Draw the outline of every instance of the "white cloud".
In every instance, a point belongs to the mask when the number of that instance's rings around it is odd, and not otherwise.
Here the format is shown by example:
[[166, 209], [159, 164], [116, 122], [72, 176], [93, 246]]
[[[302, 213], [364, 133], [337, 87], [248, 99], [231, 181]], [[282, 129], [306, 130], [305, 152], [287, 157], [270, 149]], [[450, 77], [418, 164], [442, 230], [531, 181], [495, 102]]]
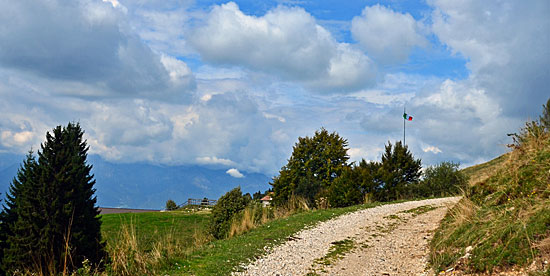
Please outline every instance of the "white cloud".
[[25, 145], [26, 144], [33, 139], [34, 134], [32, 132], [28, 131], [15, 132], [9, 131], [2, 131], [0, 134], [1, 142], [4, 146], [8, 147]]
[[227, 169], [226, 173], [235, 178], [242, 178], [245, 176], [236, 169], [234, 168], [232, 168], [228, 170]]
[[442, 152], [438, 147], [432, 146], [426, 146], [428, 147], [424, 147], [423, 150], [425, 152], [431, 152], [435, 154], [441, 153]]
[[351, 31], [353, 36], [371, 57], [382, 63], [398, 63], [406, 61], [413, 47], [425, 47], [428, 43], [422, 33], [423, 25], [418, 22], [408, 13], [404, 14], [395, 12], [388, 8], [378, 4], [370, 7], [368, 5], [362, 12], [361, 16], [354, 17], [352, 21]]
[[379, 161], [380, 156], [384, 149], [382, 147], [378, 147], [373, 145], [365, 145], [361, 147], [353, 147], [348, 149], [347, 153], [351, 159], [348, 159], [352, 162], [359, 162], [364, 159], [368, 161]]
[[365, 90], [361, 91], [351, 94], [355, 97], [366, 101], [367, 102], [380, 105], [402, 105], [411, 99], [415, 95], [412, 92], [408, 93], [392, 94], [387, 92], [383, 90]]
[[298, 81], [303, 83], [314, 91], [331, 91], [344, 92], [361, 88], [373, 83], [375, 79], [376, 70], [369, 58], [349, 45], [336, 42], [328, 31], [316, 23], [315, 18], [301, 8], [289, 8], [280, 6], [259, 17], [245, 15], [233, 1], [219, 6], [214, 6], [207, 18], [204, 25], [195, 30], [190, 38], [191, 43], [205, 60], [220, 64], [243, 66], [253, 70], [274, 74], [286, 80]]
[[287, 120], [283, 117], [277, 115], [264, 112], [263, 111], [263, 116], [267, 119], [276, 119], [282, 123], [285, 123], [286, 121]]
[[[175, 74], [181, 81], [176, 83], [170, 81], [175, 71], [175, 62], [161, 62], [161, 56], [153, 52], [128, 26], [124, 12], [119, 12], [122, 7], [116, 0], [107, 2], [86, 0], [69, 2], [50, 1], [46, 2], [1, 2], [0, 9], [6, 12], [6, 16], [0, 17], [0, 25], [11, 26], [0, 33], [0, 67], [17, 71], [18, 75], [40, 83], [43, 88], [47, 87], [49, 93], [91, 97], [119, 96], [162, 98], [175, 99], [194, 89], [193, 76], [189, 70], [179, 70]], [[178, 65], [180, 69], [186, 67], [181, 61]]]
[[196, 161], [201, 164], [216, 165], [233, 165], [234, 163], [234, 162], [228, 159], [220, 158], [213, 156], [215, 157], [200, 157], [196, 158]]
[[550, 61], [550, 16], [550, 2], [537, 0], [516, 2], [472, 1], [433, 0], [428, 3], [434, 7], [432, 15], [432, 29], [442, 43], [448, 46], [450, 50], [465, 57], [468, 61], [467, 65], [471, 72], [469, 79], [472, 85], [484, 91], [492, 101], [501, 106], [505, 115], [520, 116], [524, 119], [540, 113], [540, 109], [535, 109], [548, 99], [548, 90], [550, 75], [548, 68]]

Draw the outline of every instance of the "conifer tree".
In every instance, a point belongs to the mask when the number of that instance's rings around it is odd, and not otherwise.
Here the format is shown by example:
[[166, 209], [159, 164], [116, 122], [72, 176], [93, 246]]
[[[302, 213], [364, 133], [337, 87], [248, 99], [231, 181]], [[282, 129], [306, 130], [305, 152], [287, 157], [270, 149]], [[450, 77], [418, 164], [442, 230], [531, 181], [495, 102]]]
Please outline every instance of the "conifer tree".
[[3, 263], [7, 265], [10, 270], [30, 270], [43, 274], [58, 274], [66, 269], [73, 270], [82, 264], [83, 260], [87, 259], [93, 265], [98, 265], [106, 256], [104, 245], [101, 241], [99, 211], [95, 206], [96, 200], [93, 187], [95, 183], [91, 174], [92, 166], [86, 163], [88, 147], [83, 137], [83, 132], [79, 124], [70, 123], [65, 127], [59, 126], [53, 129], [52, 134], [47, 133], [45, 142], [38, 153], [38, 161], [34, 167], [30, 178], [22, 178], [19, 174], [16, 182], [14, 179], [13, 187], [18, 187], [11, 200], [15, 202], [15, 206], [7, 206], [6, 214], [13, 210], [16, 217], [15, 223], [8, 224], [12, 233], [8, 236]]
[[[19, 215], [32, 215], [32, 210], [29, 210], [29, 202], [36, 201], [35, 197], [37, 169], [37, 163], [31, 149], [27, 155], [11, 184], [8, 191], [3, 209], [0, 215], [1, 224], [0, 225], [0, 241], [2, 250], [1, 254], [0, 263], [1, 271], [6, 272], [17, 264], [21, 264], [26, 267], [32, 266], [31, 257], [27, 254], [34, 249], [34, 241], [37, 237], [37, 228], [30, 225], [22, 225], [18, 221]], [[28, 240], [20, 236], [16, 238], [15, 233], [27, 233], [24, 237], [29, 237], [33, 235], [35, 239]]]
[[421, 160], [419, 159], [415, 160], [412, 154], [409, 150], [407, 146], [403, 146], [399, 140], [393, 148], [392, 145], [389, 141], [385, 148], [385, 152], [382, 156], [382, 163], [380, 171], [380, 179], [382, 184], [377, 194], [378, 199], [384, 201], [388, 201], [405, 198], [409, 197], [409, 187], [414, 184], [417, 184], [421, 175]]

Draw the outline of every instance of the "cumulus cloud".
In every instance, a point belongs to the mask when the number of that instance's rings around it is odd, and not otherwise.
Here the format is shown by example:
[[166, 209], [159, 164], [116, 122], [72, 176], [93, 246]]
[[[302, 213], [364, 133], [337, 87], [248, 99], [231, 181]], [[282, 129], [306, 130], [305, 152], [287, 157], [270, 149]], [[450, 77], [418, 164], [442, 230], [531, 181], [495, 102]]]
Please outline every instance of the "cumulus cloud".
[[466, 1], [459, 3], [455, 1], [440, 0], [428, 1], [434, 8], [432, 15], [433, 24], [432, 29], [439, 39], [448, 46], [451, 51], [463, 55], [469, 60], [467, 65], [471, 72], [470, 79], [474, 85], [484, 89], [489, 97], [502, 107], [505, 115], [520, 116], [524, 119], [535, 116], [540, 110], [532, 108], [540, 105], [548, 99], [549, 89], [550, 71], [547, 67], [550, 62], [550, 23], [550, 2], [546, 1], [499, 2], [483, 1]]
[[243, 174], [236, 169], [235, 168], [231, 168], [226, 171], [226, 173], [235, 178], [243, 178], [244, 176]]
[[219, 6], [214, 6], [205, 21], [204, 25], [195, 30], [190, 38], [190, 42], [206, 61], [223, 64], [244, 66], [252, 70], [275, 74], [285, 80], [299, 81], [316, 91], [346, 91], [355, 90], [373, 83], [376, 75], [375, 68], [370, 59], [358, 50], [347, 44], [336, 42], [328, 31], [316, 23], [315, 18], [301, 8], [289, 8], [281, 6], [269, 11], [264, 16], [258, 17], [245, 15], [233, 1]]
[[[119, 95], [164, 97], [171, 96], [176, 97], [181, 93], [194, 88], [194, 82], [190, 71], [179, 71], [177, 77], [185, 80], [177, 83], [173, 82], [173, 63], [161, 62], [161, 57], [150, 50], [125, 24], [124, 13], [120, 11], [118, 2], [81, 1], [61, 2], [56, 1], [40, 2], [19, 1], [14, 3], [2, 1], [0, 7], [7, 15], [0, 18], [0, 25], [11, 26], [0, 31], [0, 66], [20, 70], [21, 75], [28, 72], [41, 78], [43, 82], [56, 83], [52, 86], [73, 87], [72, 95], [82, 95], [79, 90], [100, 91], [100, 96]], [[61, 89], [63, 94], [72, 94], [66, 89]], [[54, 87], [51, 92], [59, 92]], [[93, 96], [94, 92], [86, 95]]]
[[441, 153], [442, 152], [438, 147], [432, 146], [426, 146], [428, 147], [424, 147], [423, 150], [425, 152], [431, 152], [435, 154]]
[[19, 146], [27, 144], [27, 143], [33, 139], [33, 133], [29, 131], [14, 132], [7, 130], [8, 131], [4, 131], [0, 132], [0, 136], [2, 145], [8, 147]]
[[372, 57], [378, 61], [384, 63], [398, 63], [406, 61], [413, 47], [422, 47], [428, 44], [427, 40], [422, 34], [423, 25], [415, 20], [409, 13], [403, 14], [377, 4], [377, 5], [365, 7], [361, 15], [353, 18], [351, 26], [351, 31], [352, 35], [367, 52]]
[[234, 162], [228, 159], [220, 158], [213, 156], [215, 157], [200, 157], [196, 158], [197, 162], [201, 164], [203, 164], [212, 165], [212, 164], [216, 165], [220, 164], [221, 165], [233, 165], [234, 163]]

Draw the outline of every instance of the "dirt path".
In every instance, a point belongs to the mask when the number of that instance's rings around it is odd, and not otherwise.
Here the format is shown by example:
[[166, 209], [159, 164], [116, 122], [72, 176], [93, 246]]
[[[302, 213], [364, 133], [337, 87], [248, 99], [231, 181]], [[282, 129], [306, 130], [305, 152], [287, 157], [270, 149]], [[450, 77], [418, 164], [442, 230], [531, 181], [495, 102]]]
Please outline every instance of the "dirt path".
[[381, 206], [344, 215], [319, 224], [313, 228], [304, 230], [292, 237], [290, 241], [272, 249], [263, 257], [244, 267], [244, 272], [234, 273], [234, 275], [373, 275], [428, 275], [426, 269], [428, 249], [428, 243], [448, 207], [456, 203], [459, 197], [415, 201]]

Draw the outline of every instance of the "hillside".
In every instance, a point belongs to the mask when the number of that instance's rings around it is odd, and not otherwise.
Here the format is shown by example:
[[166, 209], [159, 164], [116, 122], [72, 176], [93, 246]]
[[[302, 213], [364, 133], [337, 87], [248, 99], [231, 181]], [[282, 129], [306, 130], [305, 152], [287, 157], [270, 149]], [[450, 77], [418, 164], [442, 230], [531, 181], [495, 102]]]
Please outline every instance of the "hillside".
[[534, 275], [549, 273], [550, 247], [550, 134], [528, 125], [520, 135], [512, 151], [486, 163], [474, 166], [463, 170], [470, 178], [471, 189], [459, 203], [449, 211], [435, 235], [432, 244], [431, 261], [436, 271], [463, 271], [471, 273], [508, 271], [528, 271]]

